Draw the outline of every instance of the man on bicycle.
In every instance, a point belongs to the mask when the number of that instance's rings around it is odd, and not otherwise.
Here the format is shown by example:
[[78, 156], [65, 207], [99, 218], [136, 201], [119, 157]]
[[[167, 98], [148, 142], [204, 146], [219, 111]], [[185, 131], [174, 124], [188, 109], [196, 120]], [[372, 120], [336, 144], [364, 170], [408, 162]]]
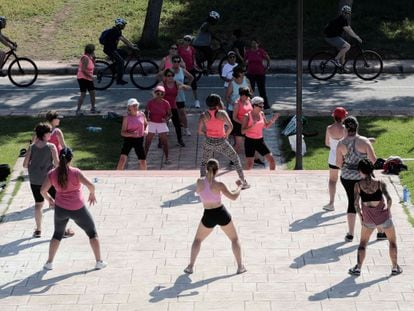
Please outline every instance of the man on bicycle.
[[[198, 33], [192, 43], [193, 47], [200, 52], [204, 56], [207, 61], [207, 70], [209, 74], [211, 71], [211, 67], [214, 61], [214, 53], [211, 47], [212, 38], [213, 39], [220, 41], [217, 37], [215, 37], [211, 30], [211, 26], [216, 25], [220, 18], [220, 14], [215, 11], [210, 11], [208, 17], [204, 23], [201, 26]], [[201, 64], [196, 64], [199, 65]]]
[[[9, 39], [8, 37], [1, 33], [2, 29], [6, 27], [6, 19], [4, 16], [0, 16], [0, 42], [11, 49], [14, 50], [17, 48], [17, 44]], [[2, 73], [1, 69], [3, 65], [4, 59], [7, 53], [1, 50], [0, 51], [0, 76], [4, 76], [3, 71]]]
[[345, 5], [341, 8], [341, 12], [339, 16], [329, 22], [325, 29], [324, 28], [325, 39], [328, 43], [338, 49], [339, 51], [335, 58], [334, 62], [336, 66], [342, 68], [345, 61], [345, 55], [349, 50], [351, 46], [348, 42], [343, 39], [342, 35], [344, 31], [350, 36], [354, 38], [362, 44], [362, 39], [354, 32], [349, 24], [348, 19], [350, 16], [352, 11], [350, 6]]
[[117, 77], [117, 84], [124, 85], [128, 83], [127, 81], [123, 80], [124, 68], [124, 62], [125, 52], [117, 48], [120, 40], [131, 49], [138, 49], [138, 47], [122, 35], [122, 31], [125, 27], [127, 23], [125, 19], [121, 18], [117, 18], [115, 21], [115, 26], [105, 31], [105, 36], [103, 40], [103, 44], [104, 46], [103, 50], [110, 58], [116, 65]]

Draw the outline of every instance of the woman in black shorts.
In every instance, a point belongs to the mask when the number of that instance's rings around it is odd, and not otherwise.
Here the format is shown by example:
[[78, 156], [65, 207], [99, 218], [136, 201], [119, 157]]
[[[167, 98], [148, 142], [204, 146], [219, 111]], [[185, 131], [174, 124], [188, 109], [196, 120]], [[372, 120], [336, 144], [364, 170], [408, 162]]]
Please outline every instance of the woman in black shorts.
[[200, 249], [202, 241], [211, 233], [216, 225], [220, 225], [225, 234], [228, 236], [232, 243], [232, 248], [237, 264], [237, 274], [247, 272], [243, 264], [242, 265], [241, 252], [241, 248], [236, 230], [230, 215], [224, 206], [221, 201], [221, 194], [232, 200], [236, 200], [238, 197], [242, 188], [242, 183], [239, 179], [236, 183], [238, 187], [235, 191], [230, 191], [224, 183], [216, 181], [215, 179], [219, 166], [217, 159], [211, 159], [207, 161], [206, 170], [208, 176], [197, 179], [196, 187], [196, 191], [199, 195], [204, 207], [204, 213], [198, 228], [192, 245], [190, 263], [184, 270], [184, 272], [189, 274], [193, 273], [194, 264]]
[[79, 64], [77, 75], [77, 79], [80, 89], [80, 95], [77, 106], [76, 115], [82, 115], [80, 110], [87, 92], [88, 90], [90, 97], [91, 108], [90, 111], [92, 113], [98, 113], [95, 107], [96, 98], [95, 93], [95, 88], [93, 80], [93, 73], [95, 65], [95, 46], [92, 44], [87, 44], [84, 50], [84, 54], [81, 58]]

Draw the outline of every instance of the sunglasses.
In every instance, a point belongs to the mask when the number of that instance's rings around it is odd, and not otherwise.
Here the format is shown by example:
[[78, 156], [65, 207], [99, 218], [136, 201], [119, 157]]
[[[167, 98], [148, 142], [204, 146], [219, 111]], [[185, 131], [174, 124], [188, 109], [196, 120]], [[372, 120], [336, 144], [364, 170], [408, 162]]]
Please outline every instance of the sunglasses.
[[173, 63], [180, 63], [182, 61], [178, 60], [173, 60]]
[[260, 108], [263, 109], [264, 107], [264, 105], [255, 105], [255, 106]]
[[164, 93], [160, 91], [156, 91], [155, 94], [158, 95], [164, 95]]
[[177, 47], [170, 47], [171, 50], [177, 50]]
[[189, 38], [184, 38], [184, 41], [191, 41], [191, 39]]
[[174, 75], [172, 75], [168, 74], [168, 75], [165, 76], [167, 77], [174, 77]]
[[229, 55], [231, 56], [228, 56], [228, 58], [235, 58], [237, 57], [233, 55]]

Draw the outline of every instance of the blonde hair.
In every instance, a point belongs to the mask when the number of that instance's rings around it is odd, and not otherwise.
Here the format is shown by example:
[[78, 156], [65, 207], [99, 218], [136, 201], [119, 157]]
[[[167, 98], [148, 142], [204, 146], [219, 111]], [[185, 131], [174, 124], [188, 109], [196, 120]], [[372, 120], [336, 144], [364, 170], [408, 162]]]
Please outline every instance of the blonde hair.
[[207, 178], [210, 184], [212, 182], [219, 168], [219, 162], [215, 159], [213, 158], [208, 160], [206, 166], [207, 174]]

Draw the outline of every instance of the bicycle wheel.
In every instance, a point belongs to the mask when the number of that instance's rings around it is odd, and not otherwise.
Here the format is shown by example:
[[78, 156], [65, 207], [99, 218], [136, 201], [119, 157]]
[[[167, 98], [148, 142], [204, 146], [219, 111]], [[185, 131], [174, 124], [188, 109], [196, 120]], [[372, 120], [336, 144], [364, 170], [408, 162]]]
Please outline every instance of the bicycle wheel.
[[27, 58], [17, 58], [13, 61], [12, 61], [8, 69], [8, 76], [11, 82], [15, 85], [19, 87], [27, 87], [31, 85], [36, 81], [38, 74], [38, 69], [35, 63], [31, 60]]
[[372, 80], [378, 77], [382, 73], [383, 67], [383, 63], [382, 59], [380, 55], [374, 51], [368, 50], [364, 50], [362, 53], [356, 56], [354, 62], [353, 66], [355, 74], [360, 78], [364, 80]]
[[308, 64], [308, 70], [312, 77], [319, 80], [328, 80], [334, 76], [337, 72], [337, 68], [332, 61], [334, 59], [334, 55], [328, 52], [320, 52], [315, 54], [309, 59]]
[[148, 90], [153, 88], [158, 82], [158, 73], [159, 69], [158, 65], [154, 62], [150, 60], [138, 60], [132, 67], [130, 71], [130, 77], [133, 84], [137, 87], [143, 90]]
[[108, 88], [113, 84], [114, 80], [114, 72], [113, 65], [108, 63], [108, 62], [101, 60], [97, 60], [95, 63], [94, 73], [93, 71], [95, 89], [100, 90], [104, 90]]

